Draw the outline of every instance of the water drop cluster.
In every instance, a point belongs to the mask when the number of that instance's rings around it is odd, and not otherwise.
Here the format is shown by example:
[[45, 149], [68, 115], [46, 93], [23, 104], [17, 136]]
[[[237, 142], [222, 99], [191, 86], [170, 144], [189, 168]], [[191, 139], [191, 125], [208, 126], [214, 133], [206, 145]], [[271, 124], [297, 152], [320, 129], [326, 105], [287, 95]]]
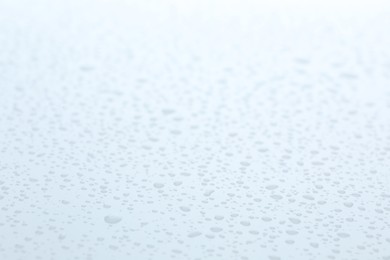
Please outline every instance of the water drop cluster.
[[174, 1], [140, 1], [66, 0], [0, 1], [0, 259], [79, 260], [219, 259], [228, 260], [288, 260], [295, 259], [390, 260], [390, 47], [389, 16], [374, 7], [366, 12], [310, 12], [273, 10], [240, 2], [231, 6], [216, 0], [214, 7], [188, 0], [190, 8]]

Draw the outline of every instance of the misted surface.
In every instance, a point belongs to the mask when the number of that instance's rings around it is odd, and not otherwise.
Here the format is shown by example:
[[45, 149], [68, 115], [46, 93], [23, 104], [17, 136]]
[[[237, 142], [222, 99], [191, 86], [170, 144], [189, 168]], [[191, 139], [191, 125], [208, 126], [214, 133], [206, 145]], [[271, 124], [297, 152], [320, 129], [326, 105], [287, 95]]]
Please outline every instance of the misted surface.
[[187, 259], [196, 260], [307, 260], [311, 259], [390, 260], [390, 5], [326, 5], [263, 4], [246, 1], [192, 1], [60, 0], [54, 1], [0, 0], [0, 259], [107, 260]]

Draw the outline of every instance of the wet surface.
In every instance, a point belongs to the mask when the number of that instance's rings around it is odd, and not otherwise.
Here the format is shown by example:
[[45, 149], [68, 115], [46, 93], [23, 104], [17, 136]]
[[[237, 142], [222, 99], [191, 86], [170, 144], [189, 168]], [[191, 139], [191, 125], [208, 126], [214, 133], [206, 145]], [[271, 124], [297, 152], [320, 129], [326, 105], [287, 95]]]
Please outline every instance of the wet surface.
[[270, 259], [332, 259], [361, 260], [390, 259], [390, 32], [389, 5], [372, 5], [342, 12], [330, 8], [317, 11], [265, 6], [252, 6], [247, 2], [225, 4], [219, 1], [182, 3], [157, 1], [0, 1], [0, 259], [140, 259]]

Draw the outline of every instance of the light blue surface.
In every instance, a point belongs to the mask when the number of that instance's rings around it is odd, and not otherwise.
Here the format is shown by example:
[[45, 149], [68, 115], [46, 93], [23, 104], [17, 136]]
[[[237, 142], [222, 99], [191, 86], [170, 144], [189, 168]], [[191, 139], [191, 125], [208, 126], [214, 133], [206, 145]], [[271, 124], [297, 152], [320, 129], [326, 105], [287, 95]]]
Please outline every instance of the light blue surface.
[[337, 3], [323, 8], [310, 5], [305, 10], [293, 5], [273, 5], [217, 1], [208, 2], [68, 0], [0, 1], [0, 260], [58, 259], [129, 260], [164, 259], [282, 260], [331, 259], [390, 260], [390, 24], [389, 5], [352, 5], [350, 9], [337, 8]]

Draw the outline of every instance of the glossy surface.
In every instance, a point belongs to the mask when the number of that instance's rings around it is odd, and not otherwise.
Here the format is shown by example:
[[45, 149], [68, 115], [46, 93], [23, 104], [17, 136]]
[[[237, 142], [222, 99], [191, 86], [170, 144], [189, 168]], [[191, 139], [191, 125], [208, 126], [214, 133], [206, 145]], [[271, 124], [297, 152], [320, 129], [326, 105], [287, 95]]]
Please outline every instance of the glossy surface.
[[0, 1], [0, 260], [27, 259], [133, 259], [220, 259], [229, 260], [330, 259], [361, 260], [390, 259], [390, 24], [389, 5], [377, 2], [340, 7], [335, 3], [318, 8], [306, 3], [305, 8], [289, 4], [256, 4], [246, 1], [175, 2], [153, 1], [7, 1]]

